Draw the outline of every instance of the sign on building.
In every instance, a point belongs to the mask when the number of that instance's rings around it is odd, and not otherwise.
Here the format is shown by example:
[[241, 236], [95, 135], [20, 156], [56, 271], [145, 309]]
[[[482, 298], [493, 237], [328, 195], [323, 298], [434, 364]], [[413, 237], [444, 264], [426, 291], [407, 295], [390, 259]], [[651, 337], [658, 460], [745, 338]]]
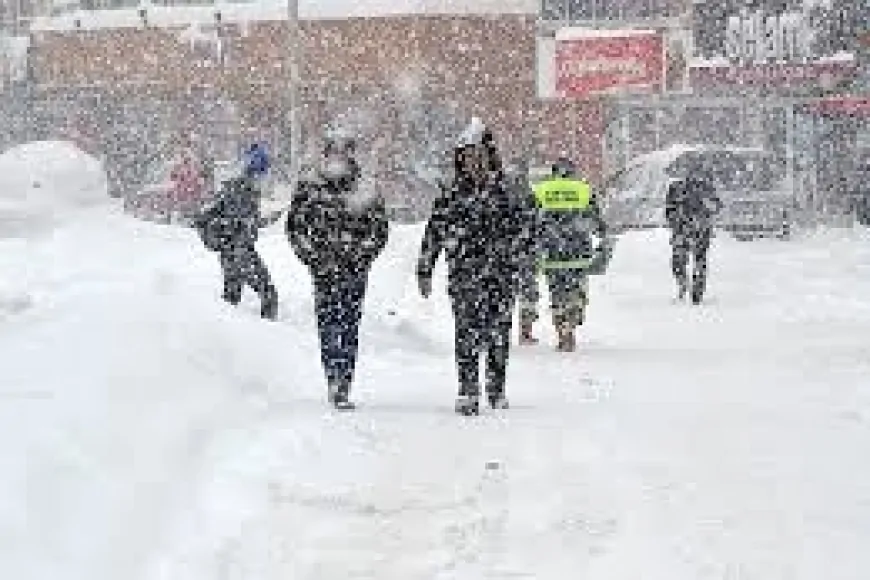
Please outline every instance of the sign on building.
[[578, 23], [583, 23], [587, 25], [592, 22], [609, 21], [635, 22], [649, 20], [658, 20], [676, 17], [681, 15], [689, 4], [689, 0], [540, 0], [539, 13], [541, 20], [547, 22], [557, 22], [565, 24]]
[[832, 88], [855, 73], [857, 36], [856, 30], [866, 3], [849, 0], [695, 0], [693, 12], [693, 33], [696, 53], [691, 72], [693, 85], [703, 87], [715, 85], [738, 85], [778, 90], [809, 91]]
[[555, 94], [561, 97], [580, 97], [617, 92], [661, 92], [665, 78], [665, 43], [662, 34], [655, 31], [643, 30], [599, 30], [576, 28], [567, 28], [559, 31], [555, 38]]

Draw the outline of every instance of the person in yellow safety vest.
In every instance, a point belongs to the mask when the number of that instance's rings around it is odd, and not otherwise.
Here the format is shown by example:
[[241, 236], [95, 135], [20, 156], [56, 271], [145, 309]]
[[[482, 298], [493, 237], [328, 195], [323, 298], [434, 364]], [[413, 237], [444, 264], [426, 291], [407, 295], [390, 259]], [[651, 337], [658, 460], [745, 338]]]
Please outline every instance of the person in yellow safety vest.
[[[561, 158], [553, 165], [551, 177], [536, 184], [533, 189], [538, 211], [538, 266], [543, 272], [547, 281], [550, 296], [552, 319], [558, 334], [558, 351], [569, 352], [576, 350], [575, 329], [584, 323], [586, 306], [588, 302], [588, 275], [599, 272], [594, 270], [599, 261], [596, 256], [603, 251], [607, 229], [595, 196], [589, 183], [576, 175], [576, 170], [569, 160]], [[593, 233], [601, 240], [597, 245], [593, 239]]]

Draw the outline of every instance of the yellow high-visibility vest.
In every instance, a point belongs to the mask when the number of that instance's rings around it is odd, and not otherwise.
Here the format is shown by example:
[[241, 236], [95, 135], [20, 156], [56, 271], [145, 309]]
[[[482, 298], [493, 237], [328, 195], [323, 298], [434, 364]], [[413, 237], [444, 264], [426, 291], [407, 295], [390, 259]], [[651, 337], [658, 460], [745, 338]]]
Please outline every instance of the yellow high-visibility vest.
[[589, 207], [592, 195], [591, 186], [585, 181], [572, 178], [553, 177], [537, 183], [534, 187], [534, 192], [537, 205], [544, 211], [584, 211]]

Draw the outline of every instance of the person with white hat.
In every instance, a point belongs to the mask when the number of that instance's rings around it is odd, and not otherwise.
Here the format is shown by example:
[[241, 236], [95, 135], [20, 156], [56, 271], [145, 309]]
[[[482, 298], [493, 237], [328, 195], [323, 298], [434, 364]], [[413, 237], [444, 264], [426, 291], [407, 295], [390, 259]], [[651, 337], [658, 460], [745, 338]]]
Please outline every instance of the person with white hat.
[[506, 378], [510, 350], [512, 318], [517, 296], [517, 279], [534, 238], [530, 234], [533, 210], [523, 197], [512, 195], [506, 183], [492, 132], [476, 117], [462, 134], [454, 150], [455, 175], [442, 197], [436, 200], [422, 240], [417, 270], [418, 283], [422, 297], [430, 297], [432, 290], [432, 273], [441, 254], [445, 253], [448, 266], [448, 289], [455, 325], [455, 350], [459, 387], [455, 410], [462, 415], [477, 415], [480, 411], [480, 364], [482, 357], [486, 362], [485, 385], [488, 404], [495, 409], [507, 409]]

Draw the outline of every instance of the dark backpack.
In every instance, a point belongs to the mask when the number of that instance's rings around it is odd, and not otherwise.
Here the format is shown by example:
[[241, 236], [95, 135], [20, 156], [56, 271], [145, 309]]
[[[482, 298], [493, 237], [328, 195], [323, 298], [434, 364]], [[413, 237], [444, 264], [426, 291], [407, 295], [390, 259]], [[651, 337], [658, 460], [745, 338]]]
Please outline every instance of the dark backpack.
[[193, 224], [198, 233], [201, 240], [205, 247], [211, 251], [221, 251], [228, 243], [230, 236], [227, 221], [222, 217], [219, 203], [215, 203], [194, 218]]

